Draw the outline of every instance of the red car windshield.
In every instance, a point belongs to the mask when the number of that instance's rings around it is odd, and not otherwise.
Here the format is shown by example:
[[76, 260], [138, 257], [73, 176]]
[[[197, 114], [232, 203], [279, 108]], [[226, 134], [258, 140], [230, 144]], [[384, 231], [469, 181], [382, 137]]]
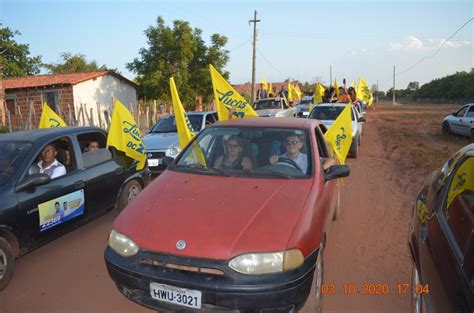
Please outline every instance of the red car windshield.
[[258, 177], [266, 177], [270, 176], [282, 178], [305, 177], [311, 175], [312, 171], [311, 167], [312, 161], [311, 147], [307, 130], [294, 128], [246, 127], [209, 127], [204, 130], [182, 154], [174, 168], [200, 172], [208, 172], [219, 175], [224, 175]]

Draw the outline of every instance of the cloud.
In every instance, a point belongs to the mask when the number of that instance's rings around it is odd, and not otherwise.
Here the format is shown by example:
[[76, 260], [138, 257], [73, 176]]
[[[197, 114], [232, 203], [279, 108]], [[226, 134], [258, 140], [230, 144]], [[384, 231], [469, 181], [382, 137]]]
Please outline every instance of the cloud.
[[404, 40], [400, 42], [390, 43], [389, 46], [389, 51], [397, 51], [404, 50], [402, 51], [425, 50], [431, 50], [438, 49], [443, 42], [443, 48], [460, 48], [472, 44], [472, 42], [468, 41], [446, 41], [445, 43], [443, 39], [428, 39], [423, 41], [412, 35], [408, 35]]

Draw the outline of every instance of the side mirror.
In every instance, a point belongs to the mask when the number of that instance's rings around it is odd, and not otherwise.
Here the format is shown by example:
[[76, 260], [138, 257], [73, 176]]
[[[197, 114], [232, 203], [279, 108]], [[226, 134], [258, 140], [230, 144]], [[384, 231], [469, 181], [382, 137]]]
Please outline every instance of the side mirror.
[[457, 116], [457, 112], [453, 112], [451, 115], [456, 117]]
[[363, 116], [361, 117], [359, 117], [358, 122], [365, 122], [366, 120], [367, 119]]
[[39, 174], [34, 174], [26, 176], [22, 181], [18, 183], [15, 190], [16, 192], [26, 190], [32, 187], [34, 187], [42, 185], [49, 183], [51, 180], [50, 175], [43, 173]]
[[349, 166], [345, 165], [334, 165], [330, 167], [324, 172], [324, 177], [325, 181], [333, 180], [334, 179], [341, 178], [349, 176], [350, 172]]
[[168, 156], [164, 156], [166, 157], [163, 157], [162, 162], [163, 160], [163, 164], [166, 168], [167, 167], [174, 161], [174, 158]]

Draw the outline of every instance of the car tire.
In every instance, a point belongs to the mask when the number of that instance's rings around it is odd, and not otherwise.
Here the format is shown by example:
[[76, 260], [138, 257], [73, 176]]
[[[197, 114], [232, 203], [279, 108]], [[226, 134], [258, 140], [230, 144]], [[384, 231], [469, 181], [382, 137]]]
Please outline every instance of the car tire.
[[349, 152], [349, 156], [352, 158], [357, 158], [358, 154], [359, 147], [358, 143], [359, 139], [359, 136], [352, 141], [351, 146]]
[[335, 210], [333, 216], [333, 220], [337, 220], [340, 216], [341, 212], [340, 201], [340, 191], [338, 187], [337, 194], [336, 205]]
[[324, 245], [321, 241], [320, 245], [314, 271], [313, 278], [311, 285], [311, 289], [308, 298], [299, 312], [302, 313], [321, 313], [323, 308], [323, 298], [321, 289], [323, 285], [324, 267]]
[[14, 268], [15, 259], [12, 248], [8, 241], [4, 238], [0, 236], [0, 290], [3, 290], [7, 285], [12, 275]]
[[117, 206], [117, 210], [120, 212], [130, 203], [135, 199], [135, 198], [142, 190], [143, 189], [140, 183], [136, 180], [132, 180], [128, 182], [127, 182], [121, 191]]
[[442, 126], [442, 130], [443, 134], [447, 135], [451, 135], [452, 133], [451, 128], [450, 130], [450, 126], [448, 122], [444, 122]]
[[416, 287], [421, 284], [420, 283], [420, 278], [418, 270], [416, 266], [415, 262], [413, 262], [412, 270], [411, 285], [411, 295], [412, 313], [422, 313], [423, 311], [423, 303], [422, 294], [416, 292]]

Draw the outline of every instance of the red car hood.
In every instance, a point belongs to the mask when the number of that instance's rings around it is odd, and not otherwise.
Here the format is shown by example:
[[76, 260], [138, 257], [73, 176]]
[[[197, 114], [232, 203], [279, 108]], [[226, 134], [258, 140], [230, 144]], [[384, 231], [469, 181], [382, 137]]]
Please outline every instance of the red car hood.
[[[299, 219], [312, 184], [312, 179], [264, 179], [212, 176], [183, 173], [172, 171], [166, 171], [150, 184], [120, 215], [114, 223], [113, 228], [134, 240], [141, 248], [158, 252], [204, 258], [222, 259], [226, 260], [239, 254], [251, 252], [280, 251], [285, 250], [295, 225]], [[186, 240], [186, 248], [181, 251], [175, 247], [178, 240]]]

